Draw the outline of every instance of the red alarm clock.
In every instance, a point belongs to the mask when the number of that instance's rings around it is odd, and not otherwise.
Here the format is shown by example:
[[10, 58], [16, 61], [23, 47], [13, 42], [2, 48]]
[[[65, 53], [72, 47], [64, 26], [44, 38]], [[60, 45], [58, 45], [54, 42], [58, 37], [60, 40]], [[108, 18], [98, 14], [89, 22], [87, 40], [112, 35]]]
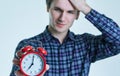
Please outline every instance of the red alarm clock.
[[38, 51], [34, 51], [37, 49], [35, 49], [31, 46], [26, 46], [20, 50], [24, 53], [20, 60], [20, 69], [22, 73], [26, 76], [39, 76], [45, 71], [46, 67], [46, 60], [44, 56], [45, 55], [47, 55], [47, 53], [45, 49], [40, 47], [37, 48]]

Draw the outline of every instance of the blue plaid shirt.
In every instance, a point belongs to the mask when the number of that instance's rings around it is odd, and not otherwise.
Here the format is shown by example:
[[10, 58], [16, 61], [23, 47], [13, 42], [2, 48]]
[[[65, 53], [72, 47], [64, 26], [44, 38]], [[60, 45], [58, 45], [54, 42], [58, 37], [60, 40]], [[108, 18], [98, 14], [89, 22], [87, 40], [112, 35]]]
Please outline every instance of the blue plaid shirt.
[[[26, 43], [31, 41], [32, 40], [42, 41], [42, 46], [47, 50], [48, 54], [46, 57], [47, 64], [49, 64], [50, 68], [45, 74], [44, 76], [88, 76], [89, 71], [91, 63], [92, 63], [98, 60], [103, 59], [108, 57], [113, 56], [119, 53], [120, 53], [120, 29], [116, 23], [112, 20], [92, 9], [85, 17], [87, 19], [96, 27], [102, 32], [102, 34], [98, 36], [96, 36], [86, 33], [79, 35], [75, 35], [73, 32], [69, 31], [63, 43], [61, 45], [59, 41], [59, 40], [52, 36], [50, 32], [49, 32], [47, 28], [46, 29], [44, 32], [38, 35], [28, 39], [21, 41], [16, 49], [17, 50], [20, 50]], [[18, 68], [17, 66], [13, 65], [12, 71], [10, 75], [11, 76], [15, 76], [14, 73]], [[37, 47], [38, 47], [39, 43], [35, 43], [37, 44], [31, 42], [32, 46]], [[16, 53], [18, 51], [14, 52]]]

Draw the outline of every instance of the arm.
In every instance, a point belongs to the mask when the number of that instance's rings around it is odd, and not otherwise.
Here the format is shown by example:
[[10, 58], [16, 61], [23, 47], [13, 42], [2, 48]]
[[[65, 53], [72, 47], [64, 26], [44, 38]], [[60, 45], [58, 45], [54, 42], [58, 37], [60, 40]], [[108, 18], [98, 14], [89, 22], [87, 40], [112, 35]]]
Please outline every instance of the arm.
[[112, 42], [115, 43], [120, 44], [120, 29], [116, 23], [111, 19], [107, 17], [106, 16], [99, 13], [91, 8], [85, 1], [86, 0], [69, 0], [70, 2], [73, 6], [74, 7], [79, 11], [85, 14], [87, 19], [96, 27], [101, 31], [105, 38], [108, 42]]
[[92, 9], [86, 16], [85, 15], [86, 19], [87, 19], [97, 28], [102, 32], [102, 35], [98, 36], [92, 36], [88, 37], [91, 38], [90, 41], [88, 41], [90, 53], [89, 52], [90, 56], [90, 60], [93, 62], [97, 60], [103, 59], [108, 57], [113, 56], [119, 53], [120, 53], [120, 29], [116, 23], [111, 19], [102, 14], [101, 14], [96, 11]]
[[15, 73], [15, 72], [19, 70], [19, 61], [16, 55], [16, 54], [18, 51], [19, 49], [20, 51], [20, 47], [21, 49], [23, 45], [23, 41], [19, 43], [14, 54], [13, 63], [12, 69], [10, 75], [11, 76], [16, 76]]
[[97, 28], [102, 32], [102, 37], [103, 35], [104, 40], [108, 42], [116, 45], [120, 45], [120, 29], [118, 25], [116, 24], [118, 23], [116, 23], [111, 19], [102, 14], [101, 14], [96, 11], [92, 9], [86, 16], [85, 15], [86, 19], [87, 19]]
[[101, 14], [96, 11], [92, 9], [91, 8], [91, 7], [86, 4], [85, 0], [70, 0], [71, 4], [78, 10], [85, 14], [86, 16], [85, 15], [86, 19], [87, 19], [97, 28], [102, 32], [102, 35], [98, 36], [88, 35], [90, 36], [86, 35], [87, 37], [85, 38], [88, 38], [84, 41], [87, 41], [87, 47], [89, 48], [87, 48], [89, 51], [90, 58], [91, 62], [95, 62], [94, 61], [102, 59], [108, 57], [115, 55], [119, 53], [120, 53], [120, 29], [116, 23], [111, 19], [102, 14]]

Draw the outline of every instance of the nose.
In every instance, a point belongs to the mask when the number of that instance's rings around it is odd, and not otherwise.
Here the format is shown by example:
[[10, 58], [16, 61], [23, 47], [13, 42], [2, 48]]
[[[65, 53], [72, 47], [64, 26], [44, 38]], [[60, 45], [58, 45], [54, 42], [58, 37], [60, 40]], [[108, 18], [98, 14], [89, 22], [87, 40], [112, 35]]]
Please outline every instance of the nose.
[[64, 22], [66, 18], [66, 16], [65, 12], [62, 12], [59, 18], [60, 23], [61, 22]]

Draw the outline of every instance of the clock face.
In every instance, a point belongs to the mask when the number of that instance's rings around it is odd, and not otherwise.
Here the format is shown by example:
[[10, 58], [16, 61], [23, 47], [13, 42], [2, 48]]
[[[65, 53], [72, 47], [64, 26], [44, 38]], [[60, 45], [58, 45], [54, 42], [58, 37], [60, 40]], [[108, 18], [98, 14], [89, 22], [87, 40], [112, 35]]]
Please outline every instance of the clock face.
[[23, 72], [28, 75], [33, 76], [40, 74], [41, 70], [42, 71], [44, 67], [44, 62], [42, 58], [43, 57], [39, 57], [41, 56], [35, 53], [30, 53], [26, 55], [25, 55], [22, 60], [21, 63], [21, 67]]

